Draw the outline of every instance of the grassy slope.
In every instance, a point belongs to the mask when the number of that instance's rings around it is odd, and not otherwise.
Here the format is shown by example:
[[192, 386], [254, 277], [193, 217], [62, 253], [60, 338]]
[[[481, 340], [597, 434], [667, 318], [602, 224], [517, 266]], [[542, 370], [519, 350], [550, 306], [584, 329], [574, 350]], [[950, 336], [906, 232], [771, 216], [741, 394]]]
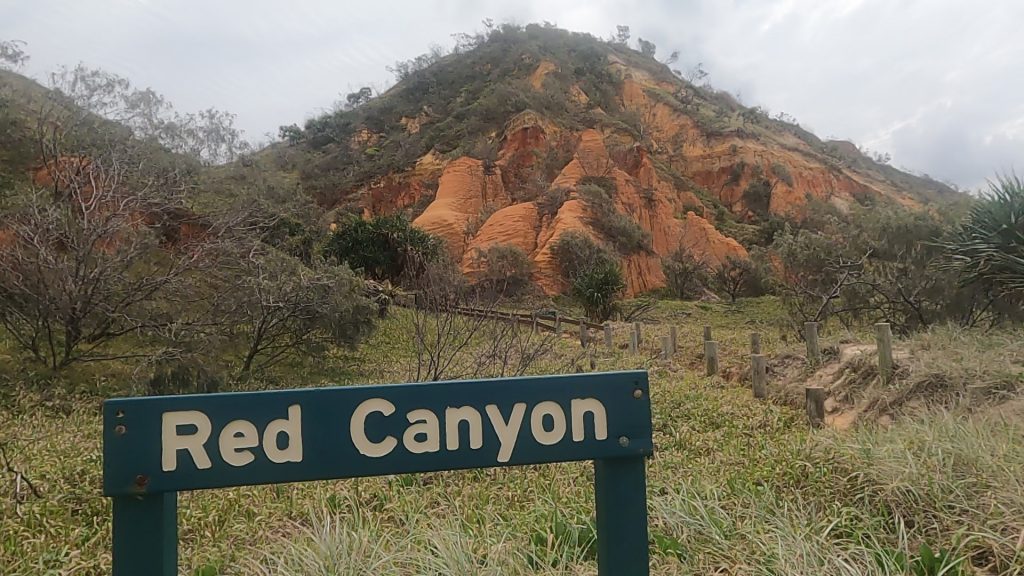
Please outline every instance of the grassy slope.
[[[1024, 572], [1024, 554], [1017, 539], [1024, 527], [1024, 447], [1019, 443], [1024, 427], [1019, 420], [972, 421], [950, 415], [904, 423], [888, 433], [872, 429], [808, 435], [799, 412], [781, 406], [758, 404], [741, 386], [696, 376], [693, 370], [599, 349], [599, 369], [651, 368], [657, 454], [648, 467], [654, 574], [723, 573], [736, 574], [899, 574], [898, 550], [915, 557], [921, 543], [994, 565], [992, 573], [1015, 574]], [[590, 519], [593, 505], [589, 465], [571, 464], [501, 470], [487, 470], [221, 490], [180, 495], [181, 563], [185, 574], [593, 574]], [[99, 495], [101, 472], [99, 399], [114, 393], [129, 376], [127, 367], [92, 368], [63, 383], [25, 392], [24, 380], [44, 379], [25, 372], [15, 358], [0, 355], [2, 401], [0, 439], [12, 464], [36, 483], [45, 495], [15, 504], [13, 475], [0, 472], [0, 565], [8, 576], [48, 573], [103, 574], [108, 564], [110, 503]], [[359, 352], [338, 352], [317, 366], [285, 366], [281, 385], [402, 381], [411, 354], [401, 318], [389, 321]], [[679, 324], [683, 343], [699, 339], [700, 326], [711, 321], [728, 356], [743, 355], [751, 319], [767, 333], [778, 319], [769, 300], [728, 305], [674, 304], [661, 307], [656, 314]], [[650, 326], [646, 357], [654, 357], [655, 328]], [[570, 355], [576, 346], [566, 337], [558, 354]], [[769, 352], [782, 344], [768, 337]]]

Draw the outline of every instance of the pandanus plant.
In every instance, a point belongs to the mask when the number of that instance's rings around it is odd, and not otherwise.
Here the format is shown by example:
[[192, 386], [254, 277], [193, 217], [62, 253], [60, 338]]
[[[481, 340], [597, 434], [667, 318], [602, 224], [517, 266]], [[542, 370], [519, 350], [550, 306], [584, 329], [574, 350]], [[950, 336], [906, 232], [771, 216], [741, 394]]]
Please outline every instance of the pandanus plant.
[[1009, 298], [1024, 296], [1024, 182], [1014, 174], [997, 176], [995, 181], [989, 183], [989, 190], [971, 209], [966, 219], [955, 231], [950, 240], [942, 244], [947, 252], [946, 268], [958, 270], [961, 284], [987, 286], [996, 293]]

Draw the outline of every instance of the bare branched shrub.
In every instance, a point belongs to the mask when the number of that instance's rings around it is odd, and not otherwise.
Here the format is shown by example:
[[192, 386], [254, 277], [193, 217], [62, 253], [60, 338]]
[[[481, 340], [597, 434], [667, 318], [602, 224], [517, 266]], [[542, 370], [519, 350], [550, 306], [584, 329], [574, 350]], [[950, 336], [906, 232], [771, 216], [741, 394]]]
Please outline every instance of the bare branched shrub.
[[[482, 294], [468, 286], [460, 272], [453, 265], [433, 264], [417, 279], [416, 307], [405, 316], [410, 325], [404, 332], [411, 334], [415, 341], [415, 356], [408, 370], [409, 376], [416, 381], [432, 381], [458, 379], [520, 376], [537, 367], [544, 360], [556, 360], [552, 353], [558, 336], [549, 333], [533, 332], [531, 325], [499, 318], [502, 298]], [[556, 366], [549, 368], [554, 372], [568, 371], [579, 359], [559, 358]]]

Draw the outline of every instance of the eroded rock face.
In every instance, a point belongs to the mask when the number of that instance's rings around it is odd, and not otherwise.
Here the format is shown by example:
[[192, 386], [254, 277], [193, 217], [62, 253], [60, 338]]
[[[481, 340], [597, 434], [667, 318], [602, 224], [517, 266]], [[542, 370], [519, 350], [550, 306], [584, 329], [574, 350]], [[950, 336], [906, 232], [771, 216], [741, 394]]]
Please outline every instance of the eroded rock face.
[[[533, 279], [546, 294], [564, 293], [567, 288], [552, 251], [562, 234], [577, 230], [608, 246], [615, 244], [594, 228], [592, 212], [576, 193], [584, 179], [614, 184], [614, 210], [631, 217], [650, 236], [649, 248], [619, 255], [629, 296], [665, 286], [661, 260], [681, 248], [713, 267], [731, 257], [747, 258], [746, 248], [714, 227], [716, 205], [732, 212], [737, 219], [753, 221], [768, 214], [801, 217], [810, 199], [824, 200], [842, 208], [870, 196], [885, 197], [908, 206], [918, 205], [913, 196], [876, 172], [853, 169], [813, 148], [792, 131], [708, 130], [707, 119], [684, 104], [693, 88], [669, 81], [612, 59], [608, 68], [622, 78], [621, 105], [640, 126], [629, 134], [611, 123], [601, 129], [569, 130], [563, 124], [527, 109], [508, 120], [502, 133], [491, 136], [500, 148], [493, 164], [464, 156], [450, 161], [431, 151], [411, 171], [378, 179], [361, 189], [364, 215], [380, 214], [427, 205], [413, 224], [444, 239], [449, 251], [470, 277], [481, 271], [478, 255], [494, 245], [511, 245], [523, 251], [534, 264]], [[527, 79], [533, 90], [545, 91], [545, 78], [560, 67], [544, 59]], [[560, 206], [539, 206], [540, 197], [549, 189], [564, 189], [568, 199]], [[761, 201], [747, 190], [767, 181], [771, 192]], [[569, 95], [578, 103], [587, 104], [589, 98], [573, 83]], [[738, 112], [724, 121], [735, 124], [746, 122]], [[420, 128], [412, 119], [402, 119], [410, 131]]]
[[483, 161], [462, 156], [450, 163], [441, 175], [435, 199], [419, 217], [414, 220], [413, 224], [442, 238], [456, 260], [461, 260], [472, 235], [471, 225], [483, 216], [485, 205], [500, 208], [509, 205], [509, 198], [505, 192], [498, 167], [485, 168]]
[[610, 243], [592, 228], [590, 209], [574, 192], [586, 177], [607, 179], [615, 184], [614, 204], [617, 211], [629, 215], [651, 236], [650, 249], [620, 255], [628, 295], [634, 295], [662, 287], [666, 283], [660, 260], [683, 246], [713, 266], [729, 256], [746, 257], [746, 251], [738, 242], [721, 234], [710, 223], [686, 208], [701, 206], [700, 200], [690, 192], [676, 190], [671, 184], [661, 181], [647, 153], [638, 148], [625, 155], [621, 166], [611, 159], [602, 132], [588, 129], [579, 134], [574, 156], [552, 182], [551, 187], [569, 189], [569, 199], [552, 215], [542, 216], [535, 200], [511, 204], [511, 197], [501, 185], [500, 171], [514, 163], [519, 169], [528, 168], [530, 160], [521, 153], [524, 145], [536, 145], [545, 139], [545, 130], [535, 124], [521, 127], [509, 137], [498, 164], [488, 171], [481, 161], [465, 158], [456, 159], [444, 169], [436, 198], [414, 224], [445, 239], [448, 248], [469, 276], [479, 273], [479, 254], [498, 244], [516, 246], [534, 262], [533, 280], [548, 294], [562, 293], [567, 289], [552, 250], [562, 235], [570, 231], [582, 232], [600, 243]]

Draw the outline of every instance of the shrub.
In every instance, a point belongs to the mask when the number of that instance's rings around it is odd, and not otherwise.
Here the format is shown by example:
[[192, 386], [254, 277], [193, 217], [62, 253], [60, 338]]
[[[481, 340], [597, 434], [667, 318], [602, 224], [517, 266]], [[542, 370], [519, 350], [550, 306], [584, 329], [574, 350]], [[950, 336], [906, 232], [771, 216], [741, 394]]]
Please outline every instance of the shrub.
[[777, 161], [772, 163], [771, 170], [773, 175], [780, 181], [791, 187], [794, 186], [794, 179], [786, 166], [780, 162]]
[[667, 282], [667, 288], [673, 297], [685, 300], [700, 298], [710, 280], [708, 266], [697, 259], [687, 250], [681, 247], [662, 260], [662, 266]]
[[646, 231], [630, 216], [617, 211], [611, 199], [602, 187], [592, 184], [579, 186], [578, 191], [580, 197], [587, 206], [590, 212], [590, 217], [588, 221], [600, 234], [613, 245], [620, 254], [627, 255], [650, 250], [650, 234]]
[[595, 267], [587, 269], [579, 274], [573, 279], [571, 287], [571, 296], [580, 303], [589, 319], [598, 322], [603, 322], [610, 319], [616, 308], [621, 291], [626, 287], [618, 264], [606, 261]]
[[245, 345], [240, 372], [245, 374], [264, 369], [288, 357], [321, 354], [326, 346], [354, 346], [373, 330], [376, 309], [364, 295], [364, 284], [347, 267], [324, 265], [307, 267], [288, 257], [269, 252], [264, 254], [254, 254], [243, 261], [245, 267], [233, 300], [236, 316], [234, 339]]
[[1003, 295], [1019, 297], [1024, 296], [1024, 182], [1015, 175], [997, 177], [997, 181], [990, 183], [990, 192], [973, 206], [966, 221], [955, 230], [951, 240], [944, 245], [947, 254], [945, 267], [958, 273], [962, 285], [984, 285]]
[[541, 218], [555, 216], [569, 196], [569, 191], [564, 188], [553, 187], [548, 189], [537, 199], [536, 204], [540, 220]]
[[437, 260], [441, 253], [441, 240], [415, 227], [401, 213], [390, 216], [381, 216], [366, 220], [354, 217], [345, 222], [328, 240], [324, 249], [324, 255], [339, 262], [346, 262], [353, 270], [362, 270], [367, 277], [380, 281], [387, 280], [395, 282], [417, 275], [424, 264]]
[[607, 263], [616, 263], [615, 258], [606, 248], [596, 243], [590, 236], [578, 231], [569, 231], [560, 236], [553, 247], [553, 253], [559, 265], [563, 278], [570, 281], [583, 272], [590, 268], [598, 267]]
[[475, 257], [482, 270], [479, 280], [481, 286], [493, 294], [514, 297], [522, 294], [527, 291], [531, 284], [531, 275], [533, 264], [526, 253], [521, 249], [515, 246], [504, 244], [495, 244], [482, 251], [477, 249]]
[[775, 185], [762, 175], [751, 181], [742, 192], [742, 199], [745, 207], [760, 220], [767, 220], [770, 215], [770, 207]]

